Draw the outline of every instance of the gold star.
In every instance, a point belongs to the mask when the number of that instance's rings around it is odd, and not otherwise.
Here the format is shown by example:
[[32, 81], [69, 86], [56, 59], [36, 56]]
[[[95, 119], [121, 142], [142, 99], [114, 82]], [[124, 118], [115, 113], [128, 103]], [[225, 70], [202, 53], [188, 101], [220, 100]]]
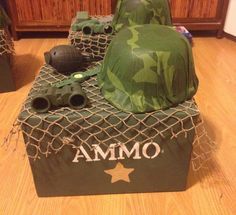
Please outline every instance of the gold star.
[[121, 180], [126, 182], [130, 182], [129, 174], [134, 171], [134, 168], [125, 168], [121, 163], [117, 163], [116, 167], [112, 169], [106, 170], [104, 170], [105, 173], [110, 175], [112, 176], [111, 183], [114, 183]]

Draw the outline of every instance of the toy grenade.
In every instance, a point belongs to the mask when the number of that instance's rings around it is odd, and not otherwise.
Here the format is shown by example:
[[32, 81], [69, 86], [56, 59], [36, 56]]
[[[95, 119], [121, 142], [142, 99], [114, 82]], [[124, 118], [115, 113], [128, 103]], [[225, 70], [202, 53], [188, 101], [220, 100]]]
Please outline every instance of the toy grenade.
[[82, 53], [80, 50], [73, 46], [69, 45], [58, 45], [60, 46], [56, 46], [49, 51], [44, 53], [45, 58], [45, 62], [50, 65], [54, 68], [60, 73], [65, 74], [70, 74], [82, 68], [91, 61], [94, 60], [86, 53]]

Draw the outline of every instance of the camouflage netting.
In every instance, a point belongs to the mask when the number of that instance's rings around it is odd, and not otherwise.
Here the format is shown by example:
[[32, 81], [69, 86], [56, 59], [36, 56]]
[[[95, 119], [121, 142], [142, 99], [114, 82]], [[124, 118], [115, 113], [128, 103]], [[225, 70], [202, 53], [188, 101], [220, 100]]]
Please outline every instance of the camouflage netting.
[[[99, 34], [89, 35], [85, 35], [80, 31], [74, 31], [70, 28], [69, 36], [68, 38], [71, 45], [73, 45], [78, 48], [83, 52], [89, 53], [90, 55], [98, 61], [103, 60], [104, 57], [106, 53], [106, 51], [114, 35]], [[109, 15], [110, 16], [94, 16], [90, 18], [96, 19], [102, 22], [109, 22], [112, 20], [113, 16]], [[75, 21], [76, 23], [76, 19], [75, 18], [72, 22], [71, 27]]]
[[92, 57], [99, 61], [103, 59], [106, 53], [106, 50], [111, 41], [114, 36], [112, 35], [99, 34], [93, 35], [85, 35], [80, 31], [76, 32], [71, 30], [69, 36], [70, 44], [75, 46], [80, 49], [81, 49], [81, 51], [89, 53]]
[[13, 54], [14, 52], [14, 48], [13, 41], [12, 41], [10, 36], [8, 32], [6, 30], [2, 29], [0, 29], [0, 56], [4, 54]]
[[[74, 110], [66, 107], [50, 111], [45, 114], [37, 114], [31, 110], [30, 103], [33, 96], [46, 84], [54, 83], [56, 81], [62, 80], [66, 77], [56, 72], [49, 66], [45, 65], [34, 83], [27, 99], [24, 103], [21, 113], [8, 137], [5, 140], [5, 144], [9, 144], [12, 135], [22, 131], [25, 139], [26, 149], [28, 156], [33, 159], [38, 159], [43, 156], [50, 156], [51, 153], [56, 153], [62, 150], [65, 145], [69, 145], [74, 148], [78, 148], [81, 144], [85, 144], [93, 150], [91, 144], [99, 144], [108, 147], [111, 143], [119, 145], [136, 142], [144, 143], [165, 138], [175, 139], [180, 136], [185, 137], [191, 132], [196, 132], [196, 136], [194, 142], [194, 149], [192, 163], [195, 170], [200, 168], [209, 158], [209, 153], [211, 153], [214, 145], [208, 137], [201, 120], [199, 117], [200, 114], [194, 100], [190, 100], [174, 108], [163, 111], [163, 110], [145, 114], [141, 114], [125, 113], [115, 108], [106, 101], [101, 94], [95, 77], [84, 82], [82, 86], [90, 101], [89, 106], [81, 110]], [[208, 150], [205, 149], [207, 144]]]

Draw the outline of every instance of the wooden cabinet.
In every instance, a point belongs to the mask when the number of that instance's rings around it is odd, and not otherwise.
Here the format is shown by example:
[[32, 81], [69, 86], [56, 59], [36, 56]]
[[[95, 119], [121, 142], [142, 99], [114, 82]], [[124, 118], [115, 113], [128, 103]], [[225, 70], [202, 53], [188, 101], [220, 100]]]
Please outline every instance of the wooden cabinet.
[[229, 0], [170, 0], [171, 11], [174, 25], [184, 25], [187, 29], [192, 30], [216, 30], [219, 32], [217, 33], [218, 37], [222, 37], [223, 28], [227, 11]]
[[17, 33], [27, 31], [68, 31], [71, 21], [71, 20], [75, 15], [77, 11], [81, 10], [85, 10], [89, 11], [91, 15], [106, 15], [111, 14], [112, 3], [110, 2], [113, 0], [8, 0], [8, 9], [10, 14], [13, 21], [12, 31], [15, 38], [17, 38]]
[[[117, 0], [8, 0], [8, 6], [13, 22], [12, 33], [17, 39], [17, 33], [25, 31], [68, 31], [72, 19], [78, 10], [88, 10], [93, 15], [105, 15], [110, 14], [114, 11]], [[190, 30], [218, 30], [218, 36], [221, 36], [227, 10], [229, 0], [170, 0], [171, 11], [173, 19], [173, 23], [176, 25], [184, 25]]]

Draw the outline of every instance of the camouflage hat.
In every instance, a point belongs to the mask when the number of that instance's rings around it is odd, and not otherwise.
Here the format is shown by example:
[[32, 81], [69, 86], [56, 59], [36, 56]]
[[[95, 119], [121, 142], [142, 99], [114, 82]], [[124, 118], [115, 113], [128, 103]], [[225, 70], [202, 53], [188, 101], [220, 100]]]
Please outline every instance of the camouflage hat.
[[114, 25], [116, 31], [118, 31], [122, 28], [126, 26], [138, 25], [143, 24], [155, 24], [168, 25], [172, 25], [172, 24], [169, 5], [168, 0], [118, 0], [116, 9], [113, 20], [113, 27]]
[[140, 113], [169, 108], [193, 97], [197, 90], [198, 84], [198, 80], [195, 73], [191, 47], [186, 38], [172, 28], [165, 26], [148, 24], [148, 25], [133, 26], [125, 28], [118, 33], [111, 43], [108, 49], [100, 72], [98, 75], [98, 83], [105, 98], [117, 108], [127, 112]]

